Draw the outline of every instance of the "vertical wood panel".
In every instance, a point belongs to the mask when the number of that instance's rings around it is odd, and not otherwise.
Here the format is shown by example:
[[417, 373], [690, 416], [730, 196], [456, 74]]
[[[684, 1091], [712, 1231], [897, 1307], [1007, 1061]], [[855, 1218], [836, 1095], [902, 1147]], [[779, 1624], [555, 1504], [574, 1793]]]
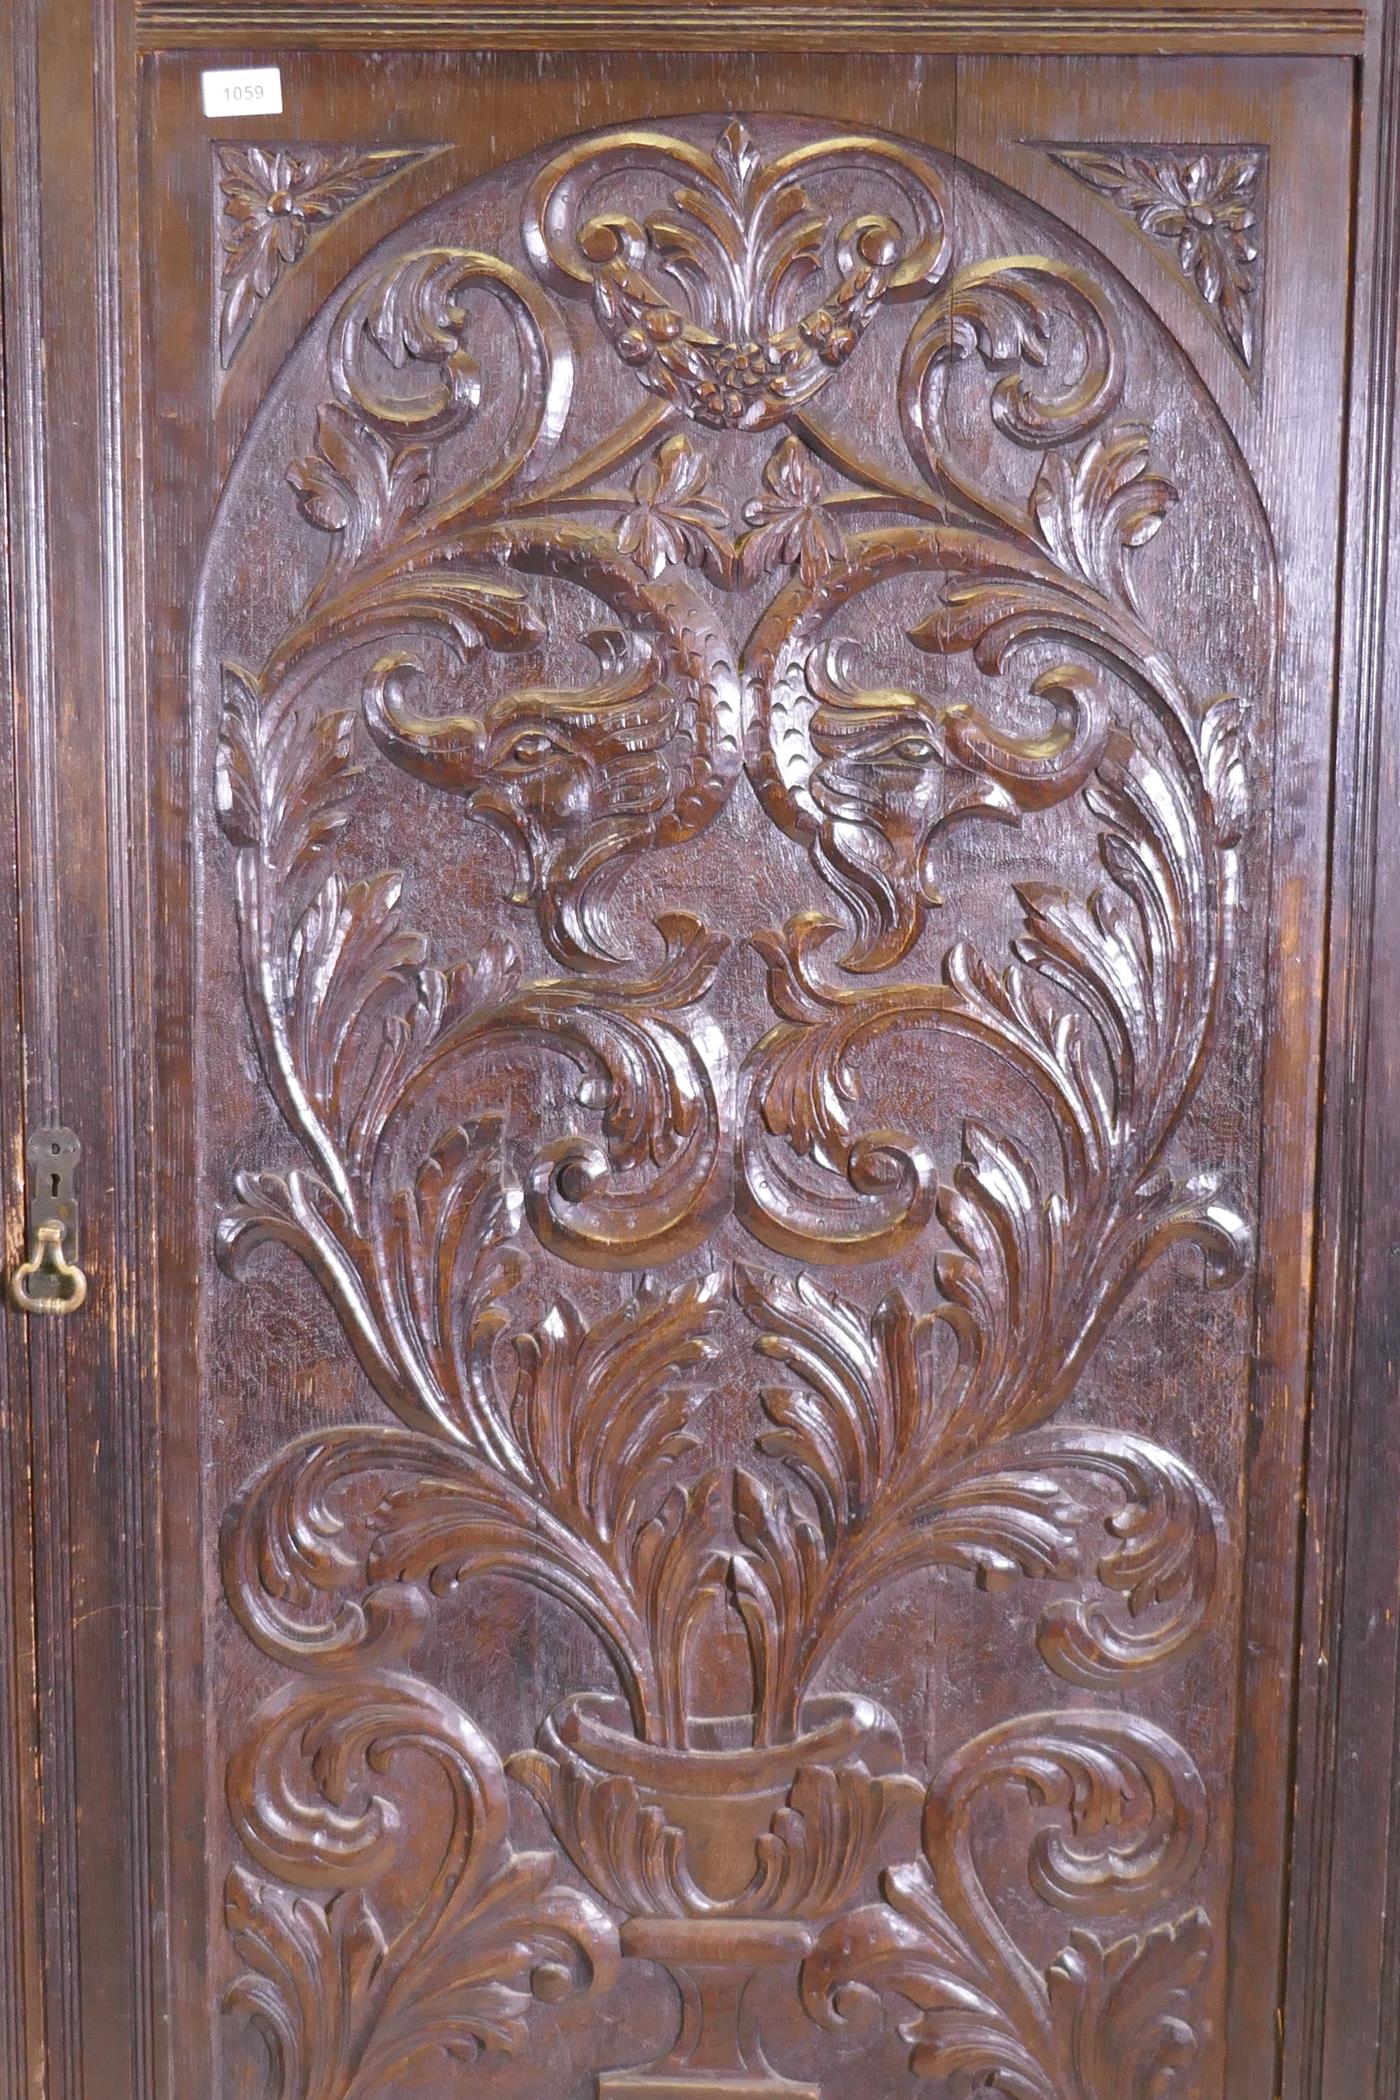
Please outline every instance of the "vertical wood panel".
[[[42, 1876], [33, 1514], [28, 1339], [23, 1322], [6, 1319], [0, 1337], [0, 2090], [42, 2100], [48, 2088], [44, 2026]], [[22, 686], [12, 617], [23, 536], [11, 529], [10, 496], [13, 469], [8, 440], [9, 412], [20, 391], [5, 331], [13, 288], [11, 270], [5, 268], [0, 306], [0, 677], [4, 690], [0, 714], [0, 1154], [5, 1178], [0, 1195], [3, 1259], [7, 1272], [21, 1256], [23, 1168], [19, 906], [15, 852], [16, 720]], [[6, 209], [14, 161], [0, 153], [0, 223], [13, 237], [16, 214]], [[13, 78], [5, 23], [0, 23], [0, 77]]]
[[[0, 31], [6, 93], [0, 115], [17, 812], [0, 789], [0, 838], [17, 826], [25, 1033], [21, 1071], [20, 988], [4, 939], [10, 872], [0, 865], [0, 1158], [6, 1162], [6, 1252], [17, 1254], [22, 1124], [63, 1116], [84, 1137], [83, 1212], [94, 1298], [85, 1319], [28, 1337], [8, 1313], [0, 1346], [0, 1629], [10, 1661], [0, 1683], [0, 2090], [59, 2100], [182, 2100], [200, 2087], [197, 2049], [172, 2076], [161, 2039], [167, 1934], [196, 1965], [202, 1923], [167, 1909], [161, 1862], [168, 1773], [159, 1698], [158, 1476], [163, 1450], [192, 1457], [178, 1420], [163, 1428], [156, 1354], [154, 1175], [186, 1216], [190, 1166], [152, 1116], [147, 781], [162, 778], [166, 822], [184, 799], [178, 759], [158, 747], [149, 769], [140, 699], [140, 511], [133, 10], [113, 0], [80, 7], [15, 0]], [[1395, 470], [1393, 349], [1400, 302], [1400, 196], [1395, 125], [1400, 39], [1391, 10], [1365, 57], [1347, 599], [1338, 753], [1321, 1294], [1310, 1452], [1286, 2060], [1290, 2100], [1388, 2100], [1400, 2090], [1400, 1954], [1393, 1922], [1400, 1909], [1400, 1844], [1396, 1839], [1397, 1364], [1400, 964], [1387, 933], [1400, 906], [1400, 696], [1384, 655], [1397, 630], [1397, 568], [1385, 562]], [[1277, 1630], [1291, 1610], [1286, 1522], [1258, 1544], [1255, 1621], [1246, 1661], [1272, 1719], [1243, 1782], [1269, 1821], [1294, 1733]], [[1340, 404], [1273, 402], [1256, 434], [1301, 506], [1326, 482]], [[1284, 1148], [1273, 1198], [1294, 1236], [1272, 1250], [1275, 1331], [1305, 1316], [1310, 1270], [1310, 1182], [1301, 1150]], [[1336, 185], [1348, 142], [1334, 96], [1296, 105], [1291, 136]], [[1280, 1478], [1295, 1467], [1304, 1395], [1293, 1385], [1258, 1397], [1256, 1429]], [[1270, 2090], [1273, 2008], [1257, 2005], [1234, 2036], [1240, 2095]], [[1273, 1836], [1237, 1895], [1240, 1935], [1271, 1929], [1281, 1896]], [[1325, 706], [1325, 620], [1295, 663], [1288, 708]], [[1298, 839], [1326, 824], [1326, 780], [1297, 774], [1286, 813]], [[200, 1776], [172, 1802], [187, 1862], [199, 1846]], [[203, 451], [152, 403], [154, 443]], [[1306, 894], [1293, 930], [1306, 948], [1323, 899]], [[174, 1306], [164, 1329], [179, 1367], [185, 1312]], [[179, 916], [183, 874], [174, 868], [161, 897]], [[31, 1469], [38, 1585], [29, 1596]], [[1296, 236], [1327, 246], [1327, 210]], [[195, 1263], [166, 1242], [171, 1274], [192, 1276]], [[1318, 984], [1292, 982], [1286, 998], [1316, 1003]], [[328, 43], [345, 32], [323, 9], [316, 20]], [[176, 11], [146, 8], [148, 36]], [[1294, 325], [1330, 328], [1295, 306]], [[186, 1507], [163, 1511], [177, 1538]], [[182, 935], [157, 919], [163, 948]], [[198, 1699], [195, 1674], [174, 1681]]]
[[[1325, 762], [1335, 681], [1335, 538], [1345, 414], [1338, 381], [1344, 364], [1347, 289], [1337, 258], [1348, 220], [1353, 75], [1347, 62], [1142, 60], [1105, 95], [1093, 62], [1050, 57], [1038, 61], [970, 60], [960, 71], [960, 147], [1017, 182], [1035, 181], [1037, 195], [1102, 245], [1168, 323], [1226, 413], [1267, 508], [1280, 562], [1277, 783], [1275, 788], [1266, 1084], [1315, 1113], [1320, 1081], [1327, 837], [1331, 800]], [[1227, 2090], [1233, 2100], [1268, 2100], [1276, 2089], [1289, 1844], [1299, 1552], [1298, 1497], [1309, 1397], [1308, 1365], [1314, 1255], [1315, 1134], [1303, 1114], [1270, 1125], [1256, 1202], [1265, 1220], [1253, 1340], [1249, 1495], [1238, 1520], [1246, 1527], [1245, 1597], [1239, 1657], [1242, 1720], [1238, 1744]], [[1198, 287], [1179, 271], [1174, 247], [1047, 162], [1046, 141], [1085, 139], [1170, 143], [1175, 138], [1237, 148], [1267, 141], [1258, 233], [1264, 287], [1252, 378], [1242, 372]], [[1003, 116], [1021, 79], [1013, 125]]]
[[1337, 737], [1323, 1161], [1318, 1193], [1321, 1245], [1314, 1412], [1307, 1473], [1308, 1536], [1295, 1801], [1297, 1814], [1286, 2025], [1286, 2092], [1292, 2100], [1390, 2100], [1399, 2090], [1400, 1947], [1395, 1922], [1400, 1873], [1397, 1623], [1400, 1600], [1400, 1354], [1397, 1175], [1400, 1152], [1400, 957], [1394, 931], [1400, 906], [1400, 685], [1395, 662], [1400, 566], [1395, 560], [1400, 496], [1396, 377], [1400, 298], [1400, 9], [1375, 10], [1358, 87], [1358, 179], [1339, 720]]

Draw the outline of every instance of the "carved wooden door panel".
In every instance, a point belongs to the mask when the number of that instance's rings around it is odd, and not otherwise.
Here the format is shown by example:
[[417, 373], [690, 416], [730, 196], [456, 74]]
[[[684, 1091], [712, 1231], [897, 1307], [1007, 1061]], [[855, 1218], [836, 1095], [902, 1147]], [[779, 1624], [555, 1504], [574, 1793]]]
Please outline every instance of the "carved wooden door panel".
[[1295, 1622], [1340, 401], [1345, 80], [1329, 62], [466, 59], [293, 59], [282, 119], [207, 125], [186, 60], [153, 69], [147, 267], [164, 1088], [163, 1361], [170, 1402], [170, 1708], [178, 2057], [189, 2091], [337, 2100], [1003, 2095], [1005, 2100], [1258, 2100], [1273, 2091]]

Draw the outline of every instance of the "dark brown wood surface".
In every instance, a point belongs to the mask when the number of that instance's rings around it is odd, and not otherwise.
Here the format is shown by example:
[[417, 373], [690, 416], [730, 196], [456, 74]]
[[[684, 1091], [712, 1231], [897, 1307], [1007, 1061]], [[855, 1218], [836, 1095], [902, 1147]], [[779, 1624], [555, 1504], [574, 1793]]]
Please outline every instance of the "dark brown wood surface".
[[[1381, 1340], [1347, 1348], [1360, 1101], [1322, 1084], [1356, 1055], [1325, 995], [1330, 898], [1333, 981], [1366, 1032], [1368, 843], [1331, 831], [1332, 789], [1372, 733], [1383, 568], [1355, 489], [1384, 476], [1386, 264], [1346, 365], [1355, 94], [1370, 79], [1297, 17], [1300, 56], [1027, 56], [749, 55], [549, 51], [282, 52], [281, 118], [204, 120], [197, 53], [157, 52], [89, 168], [61, 161], [55, 28], [42, 8], [6, 164], [23, 182], [6, 258], [22, 321], [60, 309], [46, 363], [26, 351], [10, 482], [28, 526], [12, 599], [50, 608], [15, 653], [20, 795], [33, 1120], [61, 1110], [91, 1144], [93, 1314], [32, 1338], [47, 1991], [17, 1962], [9, 2057], [33, 2091], [311, 2096], [951, 2093], [1249, 2100], [1386, 2091], [1380, 1963], [1358, 1989], [1320, 1960], [1332, 1930], [1384, 1955], [1380, 1930], [1328, 1918], [1352, 1846], [1384, 1875], [1384, 1796], [1345, 1777], [1364, 1696], [1315, 1677], [1322, 1630], [1389, 1626], [1395, 1518], [1362, 1476], [1342, 1365], [1360, 1364], [1385, 1463]], [[58, 185], [95, 199], [122, 242], [69, 284]], [[88, 352], [101, 372], [99, 418], [52, 423], [58, 379]], [[52, 595], [92, 523], [91, 606]], [[36, 191], [19, 130], [48, 108], [52, 171]], [[1360, 135], [1362, 208], [1387, 181], [1376, 113]], [[98, 80], [119, 75], [134, 24], [100, 19]], [[5, 1862], [22, 1879], [31, 1826], [16, 1790]], [[104, 706], [59, 704], [89, 650]], [[14, 1469], [20, 1603], [29, 1508]], [[11, 1736], [27, 1713], [19, 1630]]]
[[1001, 4], [919, 6], [891, 0], [838, 8], [817, 0], [786, 7], [765, 0], [685, 0], [659, 18], [644, 0], [498, 0], [486, 7], [473, 0], [325, 0], [137, 0], [135, 24], [138, 43], [144, 49], [211, 48], [227, 56], [234, 38], [240, 49], [335, 48], [618, 50], [687, 48], [888, 51], [903, 49], [961, 54], [1003, 51], [1142, 53], [1179, 52], [1357, 53], [1365, 46], [1367, 16], [1361, 5], [1314, 5], [1308, 0], [1250, 0], [1225, 8], [1210, 0], [1178, 0], [1167, 6], [1097, 0], [1062, 0], [1049, 18], [1036, 0], [1001, 0]]
[[[193, 1100], [201, 1187], [177, 1246], [223, 1252], [171, 1305], [207, 1502], [190, 1544], [223, 1526], [222, 1581], [196, 1549], [176, 1585], [206, 1584], [201, 1678], [176, 1711], [207, 1730], [214, 1802], [179, 1886], [213, 1907], [187, 2047], [226, 2084], [259, 2032], [284, 2089], [389, 2090], [482, 2049], [504, 2091], [767, 2080], [976, 2072], [1056, 2092], [1128, 2075], [1223, 2091], [1231, 2020], [1242, 2032], [1230, 2089], [1266, 2091], [1281, 1912], [1283, 1771], [1235, 1784], [1240, 1743], [1277, 1735], [1306, 1327], [1265, 1313], [1255, 1250], [1297, 1272], [1254, 1148], [1279, 1096], [1314, 1093], [1323, 829], [1308, 813], [1327, 717], [1274, 718], [1276, 624], [1290, 691], [1328, 682], [1327, 621], [1306, 618], [1334, 549], [1342, 279], [1315, 255], [1263, 259], [1266, 188], [1286, 196], [1346, 107], [1339, 72], [1242, 69], [1233, 109], [1212, 72], [1216, 138], [1179, 137], [1205, 76], [1134, 69], [1115, 154], [1075, 108], [1104, 75], [926, 62], [894, 97], [878, 64], [677, 68], [658, 127], [651, 65], [621, 60], [288, 68], [304, 132], [236, 143], [187, 120], [193, 68], [162, 64], [147, 156], [165, 199], [155, 240], [151, 394], [210, 495], [255, 410], [205, 550], [190, 666], [191, 579], [169, 582], [169, 750], [194, 789], [198, 900], [164, 909], [194, 932], [165, 1081], [171, 1128]], [[1040, 195], [1166, 277], [1181, 336], [1148, 321], [1106, 259], [1018, 200]], [[323, 1859], [335, 1822], [380, 1765], [394, 1778], [398, 1844]], [[1245, 1527], [1255, 1544], [1262, 1696], [1243, 1672]], [[1270, 1173], [1309, 1184], [1308, 1116], [1277, 1128]], [[980, 175], [1013, 115], [1026, 144], [1011, 193]], [[1309, 432], [1305, 471], [1267, 419], [1280, 388]], [[863, 2013], [891, 1986], [922, 2008], [903, 2036]], [[315, 313], [376, 213], [374, 260]], [[278, 1289], [248, 1254], [270, 1241], [303, 1258]], [[1080, 1864], [1035, 1863], [1057, 1808]], [[1249, 1860], [1243, 1929], [1229, 1935], [1235, 1847]], [[1270, 531], [1290, 544], [1297, 612], [1280, 589]], [[213, 326], [216, 368], [202, 384], [187, 345]], [[1296, 890], [1287, 1000], [1275, 941]], [[1229, 398], [1230, 431], [1179, 340]], [[1282, 1381], [1259, 1391], [1248, 1338]]]

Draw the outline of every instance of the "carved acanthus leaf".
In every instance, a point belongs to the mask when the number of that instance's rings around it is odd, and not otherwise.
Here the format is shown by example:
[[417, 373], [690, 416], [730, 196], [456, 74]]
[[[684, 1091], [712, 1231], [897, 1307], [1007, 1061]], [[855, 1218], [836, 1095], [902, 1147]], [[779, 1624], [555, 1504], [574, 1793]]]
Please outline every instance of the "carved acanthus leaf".
[[[513, 1392], [501, 1391], [493, 1356], [504, 1322], [493, 1252], [473, 1245], [469, 1211], [457, 1221], [466, 1273], [488, 1271], [485, 1296], [463, 1312], [454, 1301], [451, 1266], [439, 1274], [443, 1318], [466, 1330], [460, 1406], [451, 1423], [399, 1431], [352, 1427], [296, 1440], [248, 1484], [225, 1524], [225, 1590], [244, 1624], [265, 1650], [304, 1668], [335, 1668], [409, 1653], [430, 1597], [484, 1573], [510, 1574], [558, 1598], [592, 1627], [613, 1659], [639, 1732], [673, 1741], [683, 1736], [683, 1674], [675, 1664], [708, 1588], [718, 1594], [725, 1562], [716, 1545], [723, 1503], [715, 1480], [669, 1487], [672, 1465], [694, 1447], [688, 1424], [702, 1393], [696, 1381], [714, 1354], [710, 1334], [722, 1278], [714, 1273], [668, 1289], [646, 1276], [616, 1308], [586, 1322], [567, 1298], [556, 1301], [534, 1328], [514, 1338], [519, 1370]], [[434, 1330], [439, 1309], [419, 1306], [422, 1332]]]
[[967, 2078], [1021, 2100], [1186, 2100], [1204, 2019], [1195, 1994], [1210, 1944], [1209, 1922], [1199, 1909], [1110, 1943], [1081, 1926], [1042, 1972], [1021, 1951], [979, 1869], [971, 1831], [981, 1798], [1016, 1786], [1052, 1817], [1029, 1841], [1028, 1875], [1035, 1892], [1054, 1908], [1140, 1911], [1171, 1898], [1193, 1871], [1206, 1833], [1205, 1795], [1199, 1774], [1181, 1747], [1152, 1724], [1130, 1717], [1088, 1712], [1029, 1716], [977, 1736], [949, 1759], [930, 1786], [924, 1822], [925, 1864], [886, 1871], [883, 1904], [863, 1907], [827, 1927], [803, 1970], [803, 1999], [813, 2016], [832, 2026], [875, 2020], [880, 1992], [894, 1991], [917, 2008], [901, 2028], [916, 2077]]
[[[1171, 1167], [1210, 1049], [1235, 907], [1247, 775], [1240, 700], [1198, 701], [1147, 616], [1163, 557], [1140, 553], [1178, 499], [1121, 405], [1133, 332], [1085, 269], [1049, 255], [952, 256], [943, 161], [887, 138], [837, 133], [771, 152], [739, 118], [717, 131], [624, 128], [550, 149], [524, 203], [524, 264], [449, 244], [376, 255], [322, 323], [325, 387], [299, 430], [293, 572], [319, 551], [324, 566], [255, 670], [227, 663], [216, 775], [257, 1053], [297, 1163], [241, 1175], [218, 1241], [227, 1268], [274, 1242], [306, 1265], [390, 1419], [312, 1429], [263, 1464], [227, 1513], [221, 1566], [233, 1614], [293, 1684], [262, 1708], [228, 1775], [243, 1864], [228, 1883], [229, 1923], [248, 1967], [230, 1998], [263, 2029], [282, 2100], [377, 2100], [519, 2043], [530, 1999], [612, 1977], [618, 1942], [597, 1904], [509, 1843], [501, 1764], [449, 1699], [404, 1673], [439, 1600], [482, 1576], [522, 1582], [578, 1618], [616, 1671], [617, 1692], [572, 1692], [511, 1762], [578, 1874], [627, 1919], [628, 1949], [675, 1968], [685, 2008], [673, 2056], [640, 2073], [752, 2091], [767, 2080], [743, 1966], [801, 1957], [807, 2010], [835, 2024], [900, 1991], [916, 2073], [1025, 2100], [1185, 2100], [1203, 2029], [1204, 1913], [1172, 1914], [1205, 1844], [1205, 1789], [1188, 1755], [1145, 1719], [1070, 1710], [994, 1727], [945, 1760], [926, 1796], [923, 1863], [907, 1866], [912, 1794], [897, 1729], [863, 1693], [816, 1687], [886, 1586], [931, 1566], [1040, 1589], [1039, 1651], [1063, 1681], [1113, 1692], [1197, 1642], [1216, 1596], [1223, 1512], [1192, 1465], [1133, 1430], [1070, 1419], [1069, 1404], [1116, 1308], [1161, 1255], [1189, 1242], [1218, 1286], [1242, 1273], [1248, 1235], [1210, 1177]], [[843, 918], [801, 909], [783, 841], [736, 864], [792, 916], [757, 937], [773, 1022], [753, 1045], [726, 1034], [750, 1010], [727, 935], [664, 903], [668, 862], [725, 812], [742, 772]], [[454, 839], [492, 828], [551, 962], [528, 974], [510, 944], [467, 926], [467, 961], [440, 962], [405, 908], [406, 877], [371, 858], [386, 816], [439, 798], [412, 881], [433, 883], [435, 923], [484, 887], [453, 875]], [[1039, 874], [1098, 855], [1102, 878], [1021, 881], [1015, 933], [927, 950], [944, 908], [954, 825], [1025, 825], [1015, 856]], [[730, 1400], [696, 1420], [727, 1304], [718, 1242], [732, 1216], [797, 1272], [739, 1272], [736, 1293], [770, 1367], [757, 1455], [736, 1463]], [[918, 302], [896, 378], [900, 428], [851, 434], [877, 390], [824, 388], [850, 358], [897, 360], [894, 301]], [[913, 1255], [926, 1233], [918, 1291], [838, 1292], [829, 1272]], [[970, 1071], [978, 1105], [940, 1188], [932, 1123]], [[987, 1886], [1024, 1811], [1028, 1890]], [[1034, 1898], [1076, 1920], [1058, 1953], [1041, 1917], [1030, 1956], [1017, 1940]], [[722, 887], [724, 839], [680, 870]], [[616, 352], [642, 390], [610, 418]], [[723, 610], [753, 600], [742, 652]]]
[[[590, 290], [597, 324], [641, 385], [705, 427], [766, 430], [815, 395], [850, 356], [885, 300], [919, 294], [938, 280], [947, 262], [946, 205], [942, 181], [931, 163], [912, 149], [874, 136], [834, 135], [820, 149], [764, 156], [736, 118], [709, 151], [660, 130], [619, 130], [567, 147], [542, 169], [531, 186], [522, 225], [527, 251], [541, 277], [565, 290]], [[674, 179], [671, 203], [638, 221], [599, 207], [610, 186], [638, 166]], [[813, 206], [808, 185], [822, 174], [859, 180], [870, 204], [891, 203], [844, 219], [838, 210]], [[797, 290], [826, 270], [836, 278], [819, 303], [800, 310]]]
[[1030, 507], [1046, 545], [1063, 570], [1078, 575], [1107, 598], [1133, 604], [1124, 555], [1155, 536], [1169, 507], [1177, 500], [1177, 490], [1163, 477], [1149, 472], [1148, 432], [1136, 427], [1118, 427], [1106, 437], [1094, 437], [1072, 462], [1061, 453], [1047, 453], [1031, 493]]
[[873, 1598], [924, 1566], [965, 1568], [990, 1588], [1014, 1579], [1098, 1578], [1108, 1597], [1055, 1599], [1041, 1615], [1040, 1649], [1059, 1674], [1082, 1685], [1110, 1685], [1126, 1671], [1160, 1667], [1198, 1638], [1212, 1604], [1224, 1518], [1208, 1489], [1182, 1460], [1134, 1433], [1066, 1425], [1027, 1431], [991, 1415], [974, 1427], [961, 1416], [956, 1361], [937, 1347], [940, 1328], [959, 1325], [947, 1307], [919, 1317], [896, 1291], [871, 1315], [801, 1274], [791, 1282], [739, 1272], [740, 1298], [759, 1332], [758, 1350], [801, 1382], [764, 1389], [764, 1408], [772, 1425], [759, 1442], [802, 1485], [806, 1505], [746, 1473], [737, 1475], [735, 1518], [741, 1549], [733, 1580], [753, 1652], [760, 1727], [790, 1728], [820, 1661]]
[[[483, 2051], [515, 2052], [524, 2042], [530, 1999], [556, 2000], [575, 1990], [611, 1987], [619, 1963], [615, 1928], [593, 1899], [557, 1883], [551, 1856], [511, 1848], [504, 1773], [488, 1742], [448, 1697], [411, 1677], [387, 1673], [281, 1692], [262, 1711], [228, 1772], [228, 1801], [241, 1842], [272, 1882], [236, 1867], [225, 1890], [229, 1929], [248, 1969], [228, 1991], [227, 2004], [254, 2019], [268, 2042], [279, 2100], [368, 2100], [399, 2080], [468, 2066]], [[442, 1791], [437, 1849], [423, 1846], [422, 1806], [439, 1795], [411, 1791], [416, 1768], [435, 1765]], [[412, 1847], [401, 1844], [407, 1829], [398, 1791], [412, 1804]], [[382, 1884], [392, 1889], [393, 1927], [375, 1894]], [[411, 1878], [395, 1873], [401, 1849]]]
[[1118, 331], [1099, 288], [1080, 269], [1052, 257], [1033, 255], [971, 263], [956, 271], [923, 310], [910, 334], [900, 370], [899, 399], [908, 452], [930, 485], [953, 502], [969, 521], [990, 522], [1019, 536], [1019, 521], [966, 479], [946, 450], [939, 401], [949, 367], [975, 356], [997, 376], [989, 403], [993, 423], [1016, 442], [1036, 449], [1081, 438], [1112, 413], [1123, 387], [1123, 355]]

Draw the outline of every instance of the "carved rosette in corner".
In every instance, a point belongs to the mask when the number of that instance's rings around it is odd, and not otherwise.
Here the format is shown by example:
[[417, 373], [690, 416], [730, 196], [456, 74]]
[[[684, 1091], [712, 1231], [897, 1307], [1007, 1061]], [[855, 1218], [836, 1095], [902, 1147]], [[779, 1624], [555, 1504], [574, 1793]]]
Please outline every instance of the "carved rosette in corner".
[[218, 344], [221, 367], [228, 370], [259, 308], [289, 267], [297, 262], [316, 232], [437, 148], [371, 149], [332, 145], [241, 146], [221, 144], [214, 148], [220, 205], [216, 225], [216, 245], [220, 259]]
[[1239, 362], [1254, 377], [1258, 367], [1258, 313], [1263, 273], [1263, 191], [1267, 156], [1265, 148], [1253, 146], [1108, 145], [1045, 147], [1051, 158], [1105, 198], [1153, 244], [1166, 249], [1217, 325]]

